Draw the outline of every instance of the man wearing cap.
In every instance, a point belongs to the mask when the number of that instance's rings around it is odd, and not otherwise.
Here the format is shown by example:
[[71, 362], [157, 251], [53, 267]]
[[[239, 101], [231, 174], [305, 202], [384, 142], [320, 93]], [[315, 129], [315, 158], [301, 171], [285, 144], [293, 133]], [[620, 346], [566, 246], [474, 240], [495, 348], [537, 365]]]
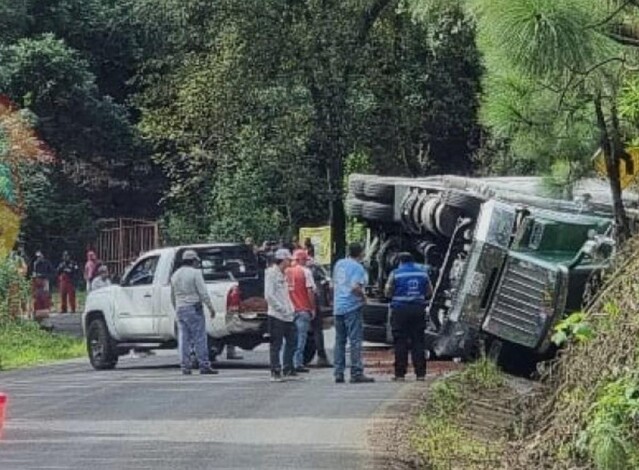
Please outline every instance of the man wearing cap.
[[345, 383], [344, 375], [346, 363], [345, 354], [346, 344], [350, 342], [351, 370], [350, 383], [369, 383], [374, 382], [373, 378], [365, 376], [362, 358], [363, 328], [362, 309], [365, 303], [365, 294], [364, 289], [367, 282], [367, 274], [361, 263], [363, 252], [362, 245], [353, 242], [348, 248], [348, 257], [337, 262], [334, 269], [334, 315], [336, 335], [334, 355], [334, 374], [336, 383]]
[[285, 271], [289, 289], [289, 296], [294, 308], [295, 322], [297, 333], [297, 342], [293, 361], [296, 372], [309, 372], [309, 369], [304, 367], [304, 352], [312, 319], [314, 318], [316, 312], [315, 299], [315, 285], [311, 271], [306, 267], [308, 260], [308, 256], [305, 250], [299, 249], [293, 253], [294, 265], [290, 267]]
[[[294, 369], [293, 358], [297, 342], [294, 308], [289, 296], [289, 289], [285, 273], [291, 262], [291, 254], [288, 249], [280, 248], [275, 252], [273, 264], [265, 271], [265, 296], [268, 306], [268, 324], [270, 339], [270, 357], [271, 381], [279, 382], [283, 380], [282, 371], [285, 377], [293, 377], [297, 375]], [[280, 360], [280, 354], [284, 342], [283, 369]]]
[[178, 320], [179, 338], [179, 345], [182, 373], [186, 375], [191, 375], [191, 355], [192, 346], [195, 351], [200, 369], [200, 374], [206, 375], [219, 373], [211, 367], [207, 343], [206, 324], [204, 315], [203, 304], [207, 306], [210, 312], [211, 318], [215, 318], [215, 311], [207, 290], [202, 272], [199, 268], [200, 259], [194, 250], [186, 250], [183, 254], [180, 266], [171, 277], [171, 299]]
[[391, 325], [394, 342], [395, 356], [395, 381], [404, 381], [407, 370], [409, 348], [411, 352], [414, 370], [418, 381], [425, 381], [426, 369], [425, 344], [425, 332], [426, 322], [425, 318], [426, 300], [431, 294], [432, 290], [426, 266], [416, 263], [411, 253], [400, 253], [399, 258], [399, 267], [390, 274], [385, 291], [386, 296], [391, 299]]

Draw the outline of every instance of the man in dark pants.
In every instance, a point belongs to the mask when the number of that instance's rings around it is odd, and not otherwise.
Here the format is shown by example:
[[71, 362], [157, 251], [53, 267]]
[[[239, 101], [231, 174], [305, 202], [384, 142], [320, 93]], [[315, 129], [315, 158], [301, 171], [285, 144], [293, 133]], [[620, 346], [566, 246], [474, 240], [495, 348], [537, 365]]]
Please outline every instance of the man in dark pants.
[[400, 266], [391, 273], [386, 286], [386, 296], [391, 298], [391, 323], [395, 353], [395, 381], [404, 381], [407, 370], [409, 348], [411, 352], [413, 365], [418, 382], [425, 380], [426, 370], [425, 343], [425, 331], [426, 321], [425, 317], [426, 299], [431, 296], [432, 289], [426, 266], [415, 263], [413, 256], [409, 253], [401, 253], [399, 257]]
[[[275, 382], [283, 382], [282, 371], [285, 378], [297, 376], [293, 364], [293, 357], [297, 344], [297, 330], [294, 322], [295, 318], [294, 308], [289, 296], [289, 288], [285, 274], [287, 268], [290, 267], [292, 256], [288, 249], [280, 248], [275, 252], [273, 265], [268, 268], [265, 273], [265, 296], [268, 306], [268, 322], [270, 341], [270, 354], [271, 380]], [[284, 343], [283, 368], [280, 360], [280, 356], [283, 343]]]

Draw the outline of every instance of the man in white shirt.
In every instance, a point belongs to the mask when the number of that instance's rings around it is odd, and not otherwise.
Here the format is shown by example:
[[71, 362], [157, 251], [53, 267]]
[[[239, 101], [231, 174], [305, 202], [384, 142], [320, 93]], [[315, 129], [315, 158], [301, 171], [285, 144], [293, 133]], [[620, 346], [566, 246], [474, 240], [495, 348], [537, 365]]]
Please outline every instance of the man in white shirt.
[[[274, 256], [274, 264], [265, 271], [265, 296], [268, 306], [268, 323], [270, 339], [270, 355], [271, 381], [279, 382], [283, 381], [282, 372], [286, 378], [297, 376], [292, 363], [297, 341], [294, 308], [289, 296], [289, 288], [285, 274], [286, 270], [290, 265], [292, 256], [288, 249], [278, 249]], [[285, 343], [284, 347], [283, 370], [280, 360], [280, 355], [283, 343]]]
[[179, 345], [182, 373], [186, 375], [191, 375], [191, 366], [190, 353], [193, 344], [200, 370], [200, 374], [207, 375], [216, 374], [219, 372], [211, 368], [207, 343], [206, 325], [203, 308], [204, 303], [210, 311], [211, 318], [215, 318], [215, 311], [207, 290], [202, 272], [199, 268], [199, 258], [196, 252], [192, 250], [187, 250], [183, 253], [181, 265], [171, 277], [171, 298], [178, 322], [179, 336]]

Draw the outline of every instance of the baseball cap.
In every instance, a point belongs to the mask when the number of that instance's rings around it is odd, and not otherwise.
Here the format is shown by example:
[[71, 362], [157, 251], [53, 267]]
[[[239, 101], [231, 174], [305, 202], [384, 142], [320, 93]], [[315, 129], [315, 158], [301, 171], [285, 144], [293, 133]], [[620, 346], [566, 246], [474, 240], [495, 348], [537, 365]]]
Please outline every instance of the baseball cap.
[[197, 254], [194, 250], [186, 250], [183, 254], [182, 258], [184, 261], [193, 260], [199, 260], [199, 256]]
[[292, 259], [291, 252], [287, 249], [279, 249], [275, 252], [274, 259], [280, 261], [291, 259]]
[[304, 262], [308, 261], [309, 257], [306, 251], [302, 249], [299, 249], [294, 251], [293, 256], [294, 259], [299, 262]]

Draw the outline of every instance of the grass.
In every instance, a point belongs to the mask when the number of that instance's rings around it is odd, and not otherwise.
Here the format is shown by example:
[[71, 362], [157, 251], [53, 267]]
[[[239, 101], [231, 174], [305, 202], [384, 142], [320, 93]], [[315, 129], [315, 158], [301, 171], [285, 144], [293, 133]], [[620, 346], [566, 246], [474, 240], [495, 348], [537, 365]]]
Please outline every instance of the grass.
[[43, 330], [36, 324], [32, 322], [4, 320], [0, 319], [0, 370], [5, 370], [18, 368], [60, 360], [80, 357], [86, 354], [84, 343], [79, 339], [63, 335], [52, 334]]
[[410, 437], [412, 447], [422, 460], [425, 467], [435, 470], [449, 470], [457, 468], [466, 470], [475, 469], [493, 468], [501, 451], [502, 441], [479, 436], [463, 425], [467, 415], [469, 403], [473, 396], [491, 392], [497, 394], [504, 384], [504, 376], [494, 363], [486, 359], [482, 359], [470, 365], [462, 373], [438, 381], [431, 387], [426, 406], [417, 418], [414, 429]]

